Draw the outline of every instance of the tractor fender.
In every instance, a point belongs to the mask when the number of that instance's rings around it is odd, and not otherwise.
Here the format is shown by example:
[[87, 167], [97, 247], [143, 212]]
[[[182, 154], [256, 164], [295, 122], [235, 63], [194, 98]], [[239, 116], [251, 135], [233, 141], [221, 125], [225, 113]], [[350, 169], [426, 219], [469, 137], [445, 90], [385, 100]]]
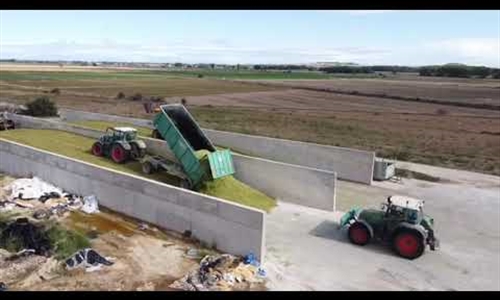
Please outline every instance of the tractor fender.
[[137, 140], [130, 143], [134, 143], [141, 149], [146, 149], [146, 145], [144, 141], [142, 140]]
[[402, 230], [413, 230], [419, 233], [423, 239], [424, 240], [426, 240], [428, 235], [425, 229], [421, 225], [417, 224], [401, 223], [395, 228], [393, 232], [392, 237], [393, 238]]
[[127, 142], [121, 141], [115, 141], [114, 144], [120, 144], [123, 148], [124, 149], [128, 151], [132, 150], [131, 149], [131, 145]]
[[374, 232], [372, 227], [369, 223], [364, 220], [360, 219], [356, 219], [356, 222], [362, 223], [364, 225], [368, 228], [370, 234], [370, 238], [373, 238], [374, 236]]

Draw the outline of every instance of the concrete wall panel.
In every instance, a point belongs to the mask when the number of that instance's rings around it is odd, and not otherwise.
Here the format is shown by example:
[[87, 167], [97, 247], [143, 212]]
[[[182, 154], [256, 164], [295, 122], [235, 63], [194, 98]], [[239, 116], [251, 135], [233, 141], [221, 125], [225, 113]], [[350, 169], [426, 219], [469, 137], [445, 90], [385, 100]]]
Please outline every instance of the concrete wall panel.
[[[271, 138], [260, 136], [241, 134], [207, 129], [203, 129], [204, 132], [213, 143], [217, 145], [227, 147], [243, 154], [296, 165], [304, 166], [312, 168], [336, 172], [339, 179], [341, 179], [368, 184], [372, 184], [375, 153], [370, 151], [365, 151], [348, 148], [331, 146], [280, 139]], [[61, 110], [61, 115], [68, 120], [104, 120], [114, 122], [126, 122], [139, 126], [153, 128], [152, 121], [143, 119], [132, 118], [71, 110]]]
[[[233, 159], [236, 171], [235, 177], [247, 184], [261, 191], [274, 198], [280, 199], [281, 201], [290, 202], [310, 207], [331, 211], [335, 209], [334, 201], [336, 192], [335, 188], [336, 176], [335, 172], [294, 165], [258, 158], [233, 153]], [[10, 117], [15, 121], [27, 127], [44, 128], [49, 128], [67, 131], [95, 138], [103, 134], [100, 131], [91, 129], [83, 129], [60, 122], [34, 118], [25, 116], [11, 115]], [[144, 138], [149, 153], [163, 156], [176, 162], [177, 160], [170, 149], [166, 146], [164, 141], [150, 138]], [[124, 182], [121, 186], [126, 187], [134, 182]]]

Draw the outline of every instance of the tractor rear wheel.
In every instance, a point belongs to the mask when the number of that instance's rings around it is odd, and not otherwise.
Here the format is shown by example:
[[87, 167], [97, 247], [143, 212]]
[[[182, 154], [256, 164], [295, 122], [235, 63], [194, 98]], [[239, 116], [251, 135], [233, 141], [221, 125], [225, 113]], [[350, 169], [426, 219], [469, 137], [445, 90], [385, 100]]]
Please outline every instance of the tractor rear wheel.
[[354, 244], [363, 246], [364, 245], [368, 244], [370, 240], [370, 233], [368, 228], [363, 223], [359, 222], [355, 222], [349, 227], [348, 234], [349, 240]]
[[128, 157], [128, 152], [119, 144], [114, 144], [111, 150], [111, 156], [112, 160], [116, 163], [122, 163], [126, 161]]
[[96, 156], [103, 156], [103, 147], [102, 143], [98, 142], [95, 142], [92, 147], [92, 154]]
[[397, 233], [393, 241], [393, 246], [396, 253], [402, 257], [409, 259], [413, 259], [417, 258], [423, 254], [425, 247], [424, 240], [420, 233], [414, 230], [403, 230]]

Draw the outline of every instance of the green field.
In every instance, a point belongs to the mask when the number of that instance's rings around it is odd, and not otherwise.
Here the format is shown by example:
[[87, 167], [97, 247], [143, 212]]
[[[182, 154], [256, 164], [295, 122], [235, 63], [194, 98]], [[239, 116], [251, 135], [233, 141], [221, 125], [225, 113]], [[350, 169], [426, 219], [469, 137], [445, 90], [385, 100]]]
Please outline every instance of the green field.
[[[179, 179], [162, 172], [155, 173], [148, 175], [142, 173], [140, 162], [129, 162], [125, 164], [116, 164], [111, 160], [107, 158], [93, 156], [90, 150], [95, 140], [90, 138], [66, 132], [54, 130], [34, 129], [15, 129], [17, 130], [5, 131], [0, 132], [0, 138], [3, 138], [34, 147], [109, 168], [177, 186], [179, 185]], [[201, 188], [200, 192], [205, 194], [210, 195], [245, 205], [268, 211], [276, 205], [276, 201], [260, 192], [255, 190], [232, 178], [229, 179], [223, 178], [225, 180], [217, 180], [207, 183]]]

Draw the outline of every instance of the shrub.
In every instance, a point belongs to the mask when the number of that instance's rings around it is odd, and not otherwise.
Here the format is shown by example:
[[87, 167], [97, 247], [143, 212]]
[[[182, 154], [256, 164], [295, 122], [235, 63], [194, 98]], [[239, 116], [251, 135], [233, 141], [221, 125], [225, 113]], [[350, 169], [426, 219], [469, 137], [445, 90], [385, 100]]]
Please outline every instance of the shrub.
[[203, 74], [198, 74], [197, 77], [199, 78], [203, 78], [204, 77]]
[[129, 98], [132, 101], [140, 101], [144, 98], [143, 97], [141, 93], [137, 93], [135, 94]]
[[182, 105], [186, 106], [185, 105], [187, 104], [187, 100], [184, 98], [182, 98], [181, 101]]
[[119, 92], [116, 97], [117, 99], [121, 99], [125, 98], [125, 94], [123, 92]]
[[51, 90], [50, 93], [57, 95], [61, 94], [60, 93], [60, 89], [59, 88], [55, 88]]
[[46, 96], [42, 96], [26, 104], [27, 110], [26, 108], [25, 114], [32, 116], [38, 117], [51, 116], [57, 116], [57, 109], [56, 104], [47, 97]]
[[440, 115], [444, 115], [448, 114], [448, 111], [444, 109], [441, 108], [436, 110], [436, 114]]

